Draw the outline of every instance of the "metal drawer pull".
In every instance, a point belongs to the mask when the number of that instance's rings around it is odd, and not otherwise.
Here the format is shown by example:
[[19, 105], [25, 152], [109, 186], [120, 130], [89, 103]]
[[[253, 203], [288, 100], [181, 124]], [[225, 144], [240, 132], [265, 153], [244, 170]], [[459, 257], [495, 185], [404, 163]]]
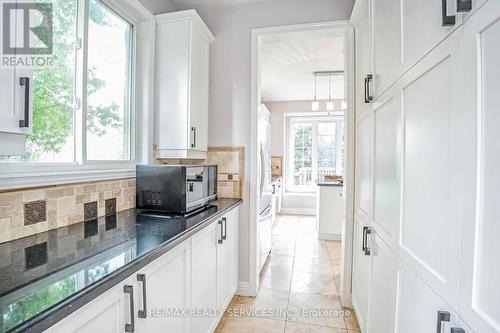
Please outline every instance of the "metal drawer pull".
[[227, 238], [227, 220], [225, 216], [224, 218], [223, 216], [222, 221], [224, 224], [224, 230], [222, 238], [224, 240], [228, 239]]
[[370, 95], [370, 84], [373, 83], [373, 76], [372, 74], [368, 74], [367, 77], [367, 95], [367, 103], [369, 103], [373, 101], [373, 96]]
[[219, 220], [218, 223], [220, 226], [220, 237], [221, 237], [218, 241], [219, 244], [222, 244], [223, 242], [223, 225], [221, 220]]
[[19, 121], [19, 127], [22, 128], [29, 128], [30, 126], [30, 112], [29, 114], [30, 106], [30, 78], [28, 77], [21, 77], [20, 80], [20, 85], [24, 87], [25, 87], [24, 104], [24, 119], [20, 120]]
[[191, 127], [191, 130], [193, 134], [193, 142], [191, 143], [191, 147], [194, 148], [196, 147], [196, 136], [197, 132], [196, 134], [197, 130], [196, 127]]
[[364, 238], [363, 243], [365, 244], [364, 247], [364, 254], [368, 256], [372, 253], [368, 247], [367, 242], [368, 235], [372, 234], [371, 233], [371, 229], [368, 227], [363, 227], [367, 229], [365, 230], [364, 231]]
[[457, 12], [468, 12], [472, 10], [472, 0], [457, 0]]
[[125, 285], [124, 288], [124, 293], [129, 294], [130, 318], [130, 323], [126, 323], [125, 326], [125, 332], [129, 333], [135, 331], [135, 318], [134, 303], [133, 290], [133, 286], [131, 285]]
[[[454, 15], [450, 16], [448, 16], [447, 11], [447, 0], [442, 0], [442, 26], [454, 26], [456, 22], [455, 17]], [[461, 0], [456, 0], [459, 1]]]
[[143, 304], [143, 308], [142, 310], [138, 310], [138, 317], [143, 319], [147, 318], [147, 292], [146, 275], [144, 274], [138, 274], [137, 277], [137, 281], [141, 282], [142, 284]]
[[437, 322], [437, 326], [436, 333], [442, 333], [442, 323], [445, 322], [449, 322], [451, 317], [449, 312], [445, 311], [438, 311]]

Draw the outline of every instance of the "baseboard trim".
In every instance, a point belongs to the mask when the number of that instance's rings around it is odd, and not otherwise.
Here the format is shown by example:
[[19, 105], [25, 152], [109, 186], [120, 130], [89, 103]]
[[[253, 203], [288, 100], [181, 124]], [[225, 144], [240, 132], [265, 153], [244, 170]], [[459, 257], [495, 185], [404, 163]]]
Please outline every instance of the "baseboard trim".
[[316, 215], [316, 211], [315, 209], [303, 208], [282, 208], [282, 209], [279, 214], [285, 214], [304, 215], [311, 215], [315, 216]]
[[254, 297], [257, 295], [257, 291], [252, 288], [252, 286], [250, 282], [240, 281], [238, 283], [238, 287], [236, 291], [236, 294], [240, 296], [247, 296]]
[[323, 233], [319, 233], [318, 235], [318, 239], [323, 240], [329, 240], [336, 241], [340, 241], [342, 236], [338, 234], [331, 234]]

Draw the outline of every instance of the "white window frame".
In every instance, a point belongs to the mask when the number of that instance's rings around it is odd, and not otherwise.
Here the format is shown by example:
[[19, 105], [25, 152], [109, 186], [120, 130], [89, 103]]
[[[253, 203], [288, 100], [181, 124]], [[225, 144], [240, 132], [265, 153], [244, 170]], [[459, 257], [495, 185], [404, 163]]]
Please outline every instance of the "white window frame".
[[285, 136], [286, 140], [285, 165], [285, 191], [289, 193], [316, 193], [315, 185], [298, 185], [294, 184], [294, 149], [293, 124], [297, 122], [310, 122], [313, 124], [312, 145], [312, 174], [315, 175], [317, 170], [317, 150], [318, 128], [317, 124], [323, 122], [335, 122], [336, 124], [335, 140], [336, 160], [336, 174], [340, 170], [344, 171], [342, 155], [342, 124], [344, 121], [344, 115], [327, 115], [307, 116], [292, 114], [285, 114]]
[[[130, 125], [130, 160], [122, 161], [94, 161], [86, 159], [86, 146], [85, 142], [86, 128], [85, 112], [75, 112], [75, 162], [67, 163], [0, 163], [0, 190], [51, 185], [135, 177], [135, 166], [139, 163], [149, 164], [153, 158], [152, 151], [152, 119], [153, 109], [155, 33], [156, 25], [154, 16], [137, 0], [99, 0], [104, 4], [121, 16], [133, 25], [133, 37], [131, 73], [131, 104], [129, 121]], [[77, 57], [82, 58], [77, 62], [76, 75], [76, 96], [81, 102], [81, 110], [87, 109], [85, 100], [87, 85], [87, 57], [83, 56], [87, 54], [85, 48], [89, 45], [85, 42], [77, 52]], [[78, 36], [83, 42], [88, 38], [88, 0], [78, 0], [78, 14], [84, 24], [78, 24]]]

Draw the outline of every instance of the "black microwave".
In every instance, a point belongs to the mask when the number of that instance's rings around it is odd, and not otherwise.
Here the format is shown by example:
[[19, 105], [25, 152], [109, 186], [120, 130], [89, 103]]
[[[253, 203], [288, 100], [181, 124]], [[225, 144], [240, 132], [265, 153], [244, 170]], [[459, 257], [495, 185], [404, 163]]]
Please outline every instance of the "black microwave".
[[217, 199], [217, 181], [218, 167], [214, 165], [191, 166], [183, 165], [138, 165], [136, 168], [136, 203], [137, 209], [142, 210], [182, 214], [187, 214], [207, 206], [213, 201]]

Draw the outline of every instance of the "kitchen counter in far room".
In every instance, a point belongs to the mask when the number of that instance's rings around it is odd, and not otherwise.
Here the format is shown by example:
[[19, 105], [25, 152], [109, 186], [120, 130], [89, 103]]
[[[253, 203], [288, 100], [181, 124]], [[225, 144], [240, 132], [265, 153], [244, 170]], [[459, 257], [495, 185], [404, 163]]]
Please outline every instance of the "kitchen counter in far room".
[[328, 181], [322, 180], [317, 182], [317, 205], [316, 209], [317, 213], [318, 239], [333, 240], [341, 240], [342, 224], [345, 218], [345, 202], [343, 199], [343, 183], [336, 181]]
[[139, 214], [135, 209], [120, 212], [115, 215], [75, 224], [13, 241], [0, 244], [0, 332], [41, 332], [96, 298], [108, 290], [214, 222], [224, 214], [240, 205], [243, 200], [237, 199], [219, 199], [208, 208], [190, 217]]

